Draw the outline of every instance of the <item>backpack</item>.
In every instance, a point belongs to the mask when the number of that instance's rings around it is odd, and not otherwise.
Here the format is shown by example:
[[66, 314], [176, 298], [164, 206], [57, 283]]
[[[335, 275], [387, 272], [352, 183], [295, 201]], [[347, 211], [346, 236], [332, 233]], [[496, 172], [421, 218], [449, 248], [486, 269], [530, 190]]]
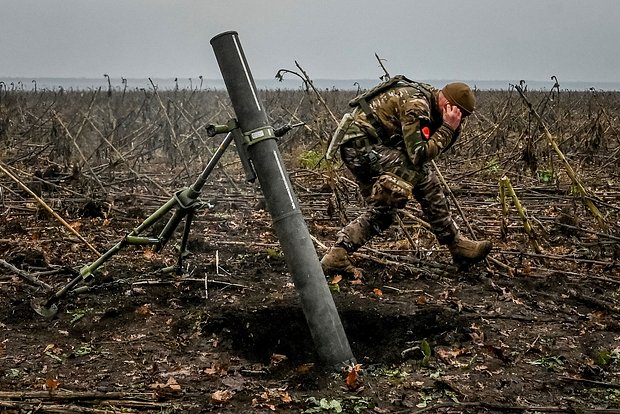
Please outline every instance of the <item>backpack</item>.
[[370, 107], [369, 102], [378, 95], [392, 88], [400, 83], [404, 86], [410, 86], [415, 88], [422, 92], [426, 98], [430, 101], [432, 93], [430, 89], [430, 85], [410, 80], [403, 75], [398, 75], [385, 80], [374, 87], [350, 100], [348, 104], [352, 107], [359, 107], [365, 114], [367, 119], [376, 131], [379, 137], [387, 139], [388, 138], [383, 126]]

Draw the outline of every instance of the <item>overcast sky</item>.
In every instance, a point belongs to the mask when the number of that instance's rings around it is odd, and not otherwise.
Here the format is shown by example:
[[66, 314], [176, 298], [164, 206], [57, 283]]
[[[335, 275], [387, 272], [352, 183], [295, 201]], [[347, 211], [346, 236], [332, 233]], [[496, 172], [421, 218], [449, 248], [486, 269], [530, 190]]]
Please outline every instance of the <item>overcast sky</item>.
[[374, 54], [379, 54], [391, 74], [401, 73], [417, 79], [515, 80], [548, 80], [554, 74], [561, 81], [620, 82], [620, 1], [616, 0], [354, 0], [0, 0], [0, 77], [101, 77], [105, 73], [116, 78], [175, 78], [221, 78], [209, 40], [223, 31], [237, 31], [255, 79], [273, 78], [279, 68], [295, 69], [295, 60], [315, 79], [377, 79], [382, 73]]

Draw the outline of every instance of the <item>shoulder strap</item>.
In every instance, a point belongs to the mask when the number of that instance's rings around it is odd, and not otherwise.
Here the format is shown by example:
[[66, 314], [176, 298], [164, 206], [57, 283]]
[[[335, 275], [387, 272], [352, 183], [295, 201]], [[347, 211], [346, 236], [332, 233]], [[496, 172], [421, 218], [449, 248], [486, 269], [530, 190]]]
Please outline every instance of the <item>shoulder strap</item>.
[[349, 106], [353, 107], [360, 106], [360, 101], [364, 101], [368, 102], [373, 98], [383, 92], [391, 88], [398, 83], [402, 81], [413, 82], [408, 79], [402, 75], [397, 75], [387, 80], [382, 82], [365, 92], [357, 96], [349, 101]]

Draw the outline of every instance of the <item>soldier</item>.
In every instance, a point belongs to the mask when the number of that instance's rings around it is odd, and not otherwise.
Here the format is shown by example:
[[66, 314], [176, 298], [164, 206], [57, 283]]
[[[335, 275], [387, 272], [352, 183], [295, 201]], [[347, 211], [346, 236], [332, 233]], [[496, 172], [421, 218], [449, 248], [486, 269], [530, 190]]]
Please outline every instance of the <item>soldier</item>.
[[411, 81], [403, 76], [398, 76], [383, 83], [351, 101], [350, 105], [356, 108], [352, 113], [346, 114], [334, 135], [326, 158], [331, 158], [339, 146], [341, 159], [354, 176], [367, 203], [367, 210], [337, 233], [337, 240], [321, 261], [325, 273], [352, 273], [355, 269], [349, 256], [372, 238], [385, 230], [393, 223], [397, 209], [404, 208], [410, 196], [414, 197], [420, 204], [439, 243], [447, 246], [456, 264], [479, 262], [487, 256], [492, 247], [491, 241], [472, 241], [461, 235], [451, 216], [448, 204], [437, 177], [429, 165], [430, 161], [449, 148], [457, 139], [461, 131], [461, 121], [475, 110], [475, 97], [468, 85], [459, 82], [447, 84], [440, 90], [429, 85]]

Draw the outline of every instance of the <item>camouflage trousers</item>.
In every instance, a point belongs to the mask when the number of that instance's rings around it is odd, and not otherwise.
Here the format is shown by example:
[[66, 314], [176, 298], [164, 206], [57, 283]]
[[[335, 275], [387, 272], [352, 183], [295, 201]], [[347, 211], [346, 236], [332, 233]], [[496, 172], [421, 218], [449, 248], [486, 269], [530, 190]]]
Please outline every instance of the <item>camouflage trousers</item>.
[[440, 244], [450, 244], [458, 234], [458, 229], [451, 216], [448, 202], [441, 188], [440, 182], [434, 172], [426, 164], [421, 168], [414, 168], [404, 148], [395, 148], [373, 143], [364, 137], [341, 144], [340, 151], [342, 160], [354, 176], [367, 203], [366, 211], [338, 232], [336, 244], [352, 253], [375, 236], [381, 233], [393, 224], [397, 209], [405, 207], [407, 200], [399, 190], [395, 192], [388, 188], [383, 188], [381, 177], [386, 173], [398, 176], [409, 184], [410, 193], [419, 203], [423, 212]]

